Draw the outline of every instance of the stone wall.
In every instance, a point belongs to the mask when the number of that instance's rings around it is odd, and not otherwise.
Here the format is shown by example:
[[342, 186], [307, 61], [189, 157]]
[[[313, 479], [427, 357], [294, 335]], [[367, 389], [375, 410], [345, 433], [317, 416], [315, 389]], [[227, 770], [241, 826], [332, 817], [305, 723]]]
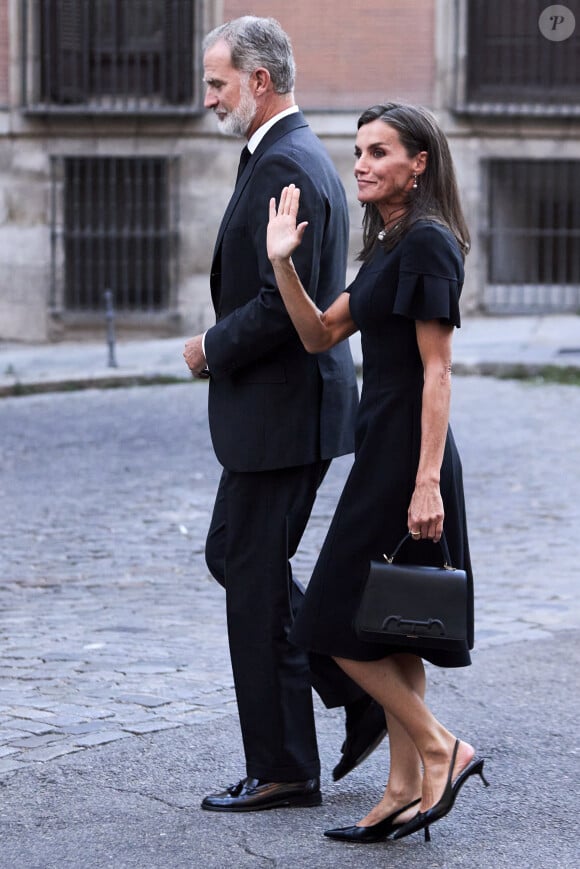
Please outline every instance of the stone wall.
[[8, 0], [0, 0], [0, 106], [7, 106], [9, 102], [9, 27]]
[[[297, 0], [292, 5], [280, 0], [254, 0], [252, 13], [276, 16], [292, 36], [298, 67], [296, 98], [327, 147], [341, 174], [348, 196], [351, 219], [350, 275], [356, 270], [355, 256], [361, 242], [361, 214], [353, 178], [353, 148], [357, 115], [368, 105], [390, 97], [426, 104], [433, 109], [449, 138], [473, 245], [467, 263], [462, 308], [465, 313], [477, 311], [486, 279], [487, 261], [482, 235], [487, 202], [485, 170], [487, 158], [580, 158], [579, 121], [461, 118], [452, 112], [457, 47], [454, 38], [454, 0], [324, 0]], [[178, 199], [180, 216], [179, 281], [175, 316], [138, 327], [160, 332], [195, 333], [212, 322], [208, 276], [215, 235], [232, 189], [241, 142], [219, 136], [212, 115], [174, 119], [83, 117], [28, 117], [20, 110], [17, 0], [0, 0], [0, 340], [42, 341], [79, 335], [50, 314], [51, 232], [50, 159], [52, 155], [178, 156], [180, 163]], [[241, 0], [205, 0], [204, 30], [248, 10]]]
[[[178, 318], [156, 326], [163, 332], [194, 332], [210, 324], [213, 315], [210, 304], [208, 276], [214, 242], [220, 220], [232, 190], [241, 142], [220, 136], [215, 131], [212, 117], [191, 123], [189, 133], [173, 139], [141, 131], [138, 136], [123, 135], [73, 136], [69, 133], [48, 137], [31, 135], [0, 139], [0, 340], [47, 340], [67, 334], [49, 312], [51, 272], [51, 234], [50, 155], [110, 156], [160, 154], [180, 157], [179, 192], [180, 232], [177, 305]], [[350, 273], [356, 268], [355, 258], [361, 242], [361, 210], [356, 197], [352, 157], [356, 123], [356, 115], [325, 116], [310, 115], [311, 124], [322, 138], [342, 178], [348, 196], [351, 224]], [[451, 142], [455, 157], [467, 214], [471, 226], [475, 227], [481, 198], [479, 160], [482, 146], [477, 140], [458, 137]], [[477, 232], [474, 232], [474, 250], [468, 262], [470, 279], [466, 285], [464, 303], [466, 308], [474, 308], [479, 279], [476, 275], [478, 259]]]

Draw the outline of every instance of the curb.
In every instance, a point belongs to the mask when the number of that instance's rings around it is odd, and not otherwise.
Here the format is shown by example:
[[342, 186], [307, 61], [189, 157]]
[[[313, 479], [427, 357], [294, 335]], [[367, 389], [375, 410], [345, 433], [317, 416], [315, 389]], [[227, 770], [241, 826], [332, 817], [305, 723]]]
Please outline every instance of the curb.
[[[83, 377], [33, 381], [24, 381], [16, 380], [12, 383], [0, 384], [0, 398], [13, 397], [60, 392], [70, 392], [91, 389], [105, 389], [198, 382], [189, 375], [162, 373], [132, 373], [113, 375], [91, 375]], [[549, 363], [487, 362], [453, 362], [453, 374], [457, 376], [482, 376], [503, 379], [529, 380], [538, 379], [550, 382], [580, 386], [580, 365], [565, 365]], [[356, 364], [357, 375], [361, 377], [362, 367]]]
[[499, 379], [531, 380], [538, 379], [549, 382], [573, 385], [580, 385], [580, 366], [549, 363], [488, 362], [477, 362], [473, 363], [459, 362], [453, 362], [453, 374], [461, 376], [478, 376], [495, 377]]
[[29, 395], [58, 392], [70, 392], [91, 389], [109, 389], [138, 386], [160, 385], [189, 382], [193, 379], [189, 376], [161, 374], [134, 374], [130, 375], [108, 376], [99, 376], [36, 382], [16, 381], [12, 384], [0, 384], [0, 398], [25, 396]]

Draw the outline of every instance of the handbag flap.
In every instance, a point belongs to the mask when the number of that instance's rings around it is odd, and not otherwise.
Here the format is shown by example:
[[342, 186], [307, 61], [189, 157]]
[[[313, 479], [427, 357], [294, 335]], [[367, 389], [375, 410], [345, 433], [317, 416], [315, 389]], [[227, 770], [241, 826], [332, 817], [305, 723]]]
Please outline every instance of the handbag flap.
[[435, 647], [447, 648], [466, 643], [467, 629], [467, 579], [465, 570], [372, 561], [367, 582], [354, 626], [361, 638], [376, 641], [397, 643], [402, 638], [423, 638]]

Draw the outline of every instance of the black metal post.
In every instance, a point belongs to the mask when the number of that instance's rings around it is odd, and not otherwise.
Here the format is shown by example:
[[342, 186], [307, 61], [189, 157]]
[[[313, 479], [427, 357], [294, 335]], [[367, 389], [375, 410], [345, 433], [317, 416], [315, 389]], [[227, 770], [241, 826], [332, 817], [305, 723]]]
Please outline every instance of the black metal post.
[[110, 290], [106, 290], [104, 294], [105, 306], [105, 314], [107, 330], [108, 358], [108, 367], [118, 367], [115, 355], [115, 316], [113, 300], [113, 294]]

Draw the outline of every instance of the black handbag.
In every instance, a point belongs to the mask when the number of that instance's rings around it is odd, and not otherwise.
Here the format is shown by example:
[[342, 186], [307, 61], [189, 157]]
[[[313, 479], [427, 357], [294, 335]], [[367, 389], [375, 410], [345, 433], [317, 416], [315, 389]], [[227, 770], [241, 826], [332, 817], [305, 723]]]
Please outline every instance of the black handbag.
[[443, 567], [403, 564], [395, 564], [394, 560], [401, 546], [412, 535], [406, 534], [398, 544], [391, 556], [383, 555], [384, 561], [371, 560], [369, 573], [354, 624], [359, 638], [365, 641], [408, 647], [410, 652], [430, 649], [463, 650], [467, 649], [467, 579], [465, 570], [452, 567], [446, 541], [443, 535], [439, 543], [444, 559]]

